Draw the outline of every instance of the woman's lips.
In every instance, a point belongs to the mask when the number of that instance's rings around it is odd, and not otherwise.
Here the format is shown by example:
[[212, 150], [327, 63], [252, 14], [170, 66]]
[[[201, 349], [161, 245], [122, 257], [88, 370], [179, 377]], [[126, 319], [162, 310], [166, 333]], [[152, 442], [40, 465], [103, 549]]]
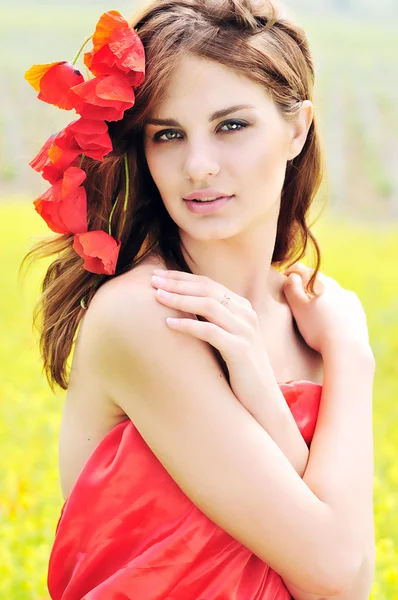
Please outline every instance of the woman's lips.
[[209, 198], [216, 198], [229, 197], [226, 193], [220, 191], [213, 188], [207, 188], [205, 189], [198, 190], [195, 192], [193, 192], [184, 197], [185, 200], [191, 200]]
[[192, 200], [185, 200], [188, 209], [192, 212], [196, 214], [211, 214], [217, 212], [223, 208], [235, 196], [228, 196], [222, 197], [216, 200], [210, 201], [196, 202]]

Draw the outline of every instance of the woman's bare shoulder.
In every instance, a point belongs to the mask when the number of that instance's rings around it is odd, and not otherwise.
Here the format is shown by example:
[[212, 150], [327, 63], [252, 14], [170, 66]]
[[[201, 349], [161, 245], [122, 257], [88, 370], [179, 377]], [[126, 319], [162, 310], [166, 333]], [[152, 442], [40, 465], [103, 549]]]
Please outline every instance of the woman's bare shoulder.
[[133, 294], [136, 298], [140, 290], [146, 289], [150, 291], [154, 289], [150, 285], [151, 277], [153, 273], [154, 269], [165, 269], [167, 268], [163, 259], [156, 255], [149, 255], [138, 264], [124, 273], [107, 281], [96, 293], [90, 305], [93, 306], [91, 314], [98, 313], [99, 307], [103, 307], [107, 302], [116, 303], [123, 302], [123, 298], [130, 298]]
[[149, 273], [151, 273], [155, 269], [168, 269], [162, 257], [152, 253], [143, 259], [136, 265], [124, 273], [108, 281], [105, 285], [109, 287], [112, 286], [130, 286], [132, 282], [137, 282], [147, 278]]
[[[129, 344], [134, 344], [134, 340], [151, 337], [157, 335], [157, 327], [161, 326], [162, 322], [169, 315], [170, 310], [156, 301], [156, 290], [152, 283], [152, 276], [155, 268], [167, 268], [164, 261], [156, 255], [150, 255], [128, 271], [106, 282], [97, 292], [91, 302], [82, 324], [82, 328], [85, 332], [87, 340], [95, 339], [106, 344], [108, 340], [125, 336], [127, 330], [136, 334]], [[195, 318], [189, 315], [180, 311], [175, 311], [175, 316]]]

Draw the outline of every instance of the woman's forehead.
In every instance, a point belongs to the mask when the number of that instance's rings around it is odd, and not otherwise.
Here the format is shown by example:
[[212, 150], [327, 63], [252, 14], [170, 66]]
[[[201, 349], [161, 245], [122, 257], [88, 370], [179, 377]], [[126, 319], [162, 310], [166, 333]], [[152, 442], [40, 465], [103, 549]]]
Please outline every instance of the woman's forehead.
[[210, 117], [212, 113], [230, 106], [243, 105], [256, 108], [262, 105], [269, 99], [263, 86], [251, 80], [242, 74], [219, 63], [198, 57], [190, 56], [181, 59], [173, 71], [159, 101], [154, 104], [150, 113], [150, 117], [173, 117], [170, 113], [190, 105], [206, 109]]

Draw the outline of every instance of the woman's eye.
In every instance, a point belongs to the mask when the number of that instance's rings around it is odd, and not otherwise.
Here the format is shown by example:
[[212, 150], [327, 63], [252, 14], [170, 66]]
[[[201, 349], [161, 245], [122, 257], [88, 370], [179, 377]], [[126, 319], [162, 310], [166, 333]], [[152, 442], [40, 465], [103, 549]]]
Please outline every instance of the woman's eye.
[[174, 138], [160, 139], [164, 136], [167, 136], [171, 134], [175, 134], [179, 132], [177, 132], [172, 130], [167, 130], [169, 131], [163, 131], [156, 133], [153, 137], [153, 141], [158, 142], [165, 142], [172, 141], [175, 139], [180, 139], [178, 138]]
[[[156, 133], [153, 137], [153, 142], [169, 142], [177, 140], [182, 138], [176, 137], [166, 137], [169, 136], [174, 136], [180, 133], [174, 130], [165, 130]], [[219, 131], [228, 132], [235, 132], [245, 128], [249, 125], [244, 122], [233, 120], [223, 123], [219, 129]], [[230, 126], [232, 127], [227, 129], [222, 130], [223, 127], [228, 127]]]
[[[239, 121], [233, 120], [231, 121], [225, 122], [222, 126], [222, 127], [230, 125], [235, 126], [235, 127], [231, 129], [226, 130], [228, 131], [239, 131], [239, 130], [244, 128], [247, 127], [247, 123]], [[235, 128], [237, 126], [240, 128]]]

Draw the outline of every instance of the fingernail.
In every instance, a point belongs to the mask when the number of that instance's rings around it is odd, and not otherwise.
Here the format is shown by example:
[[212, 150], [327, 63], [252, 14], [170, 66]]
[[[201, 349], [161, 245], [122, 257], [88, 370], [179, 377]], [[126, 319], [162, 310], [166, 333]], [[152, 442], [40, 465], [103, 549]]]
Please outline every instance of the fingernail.
[[164, 278], [154, 275], [152, 276], [152, 280], [154, 283], [163, 286], [161, 285], [166, 285], [168, 284], [168, 280]]
[[171, 318], [167, 318], [166, 321], [169, 326], [174, 327], [178, 326], [179, 322], [179, 319]]
[[159, 289], [157, 291], [158, 296], [162, 297], [166, 299], [170, 298], [173, 295], [165, 290]]

